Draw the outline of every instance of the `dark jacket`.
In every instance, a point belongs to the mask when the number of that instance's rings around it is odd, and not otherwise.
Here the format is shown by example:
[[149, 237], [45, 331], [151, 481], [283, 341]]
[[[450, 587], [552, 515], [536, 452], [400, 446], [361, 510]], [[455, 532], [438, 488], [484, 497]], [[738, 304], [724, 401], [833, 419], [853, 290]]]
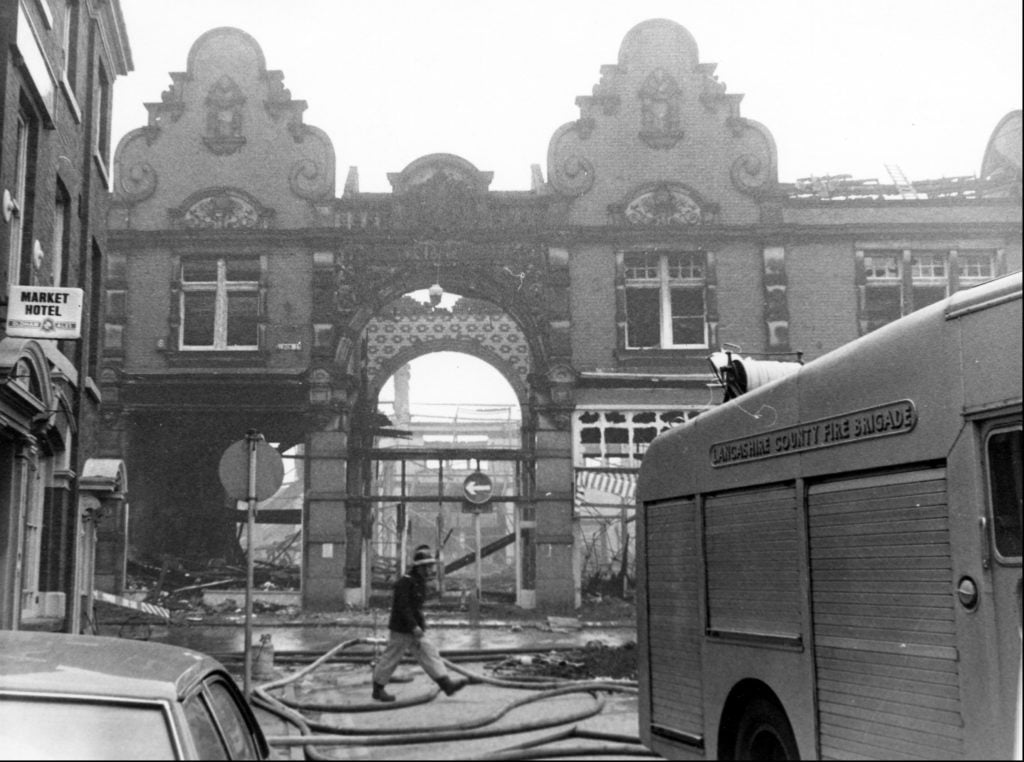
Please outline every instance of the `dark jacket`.
[[422, 629], [426, 630], [426, 624], [423, 612], [423, 606], [426, 596], [427, 588], [426, 579], [417, 574], [406, 573], [399, 579], [394, 588], [391, 611], [388, 629], [397, 632], [411, 634], [417, 626]]

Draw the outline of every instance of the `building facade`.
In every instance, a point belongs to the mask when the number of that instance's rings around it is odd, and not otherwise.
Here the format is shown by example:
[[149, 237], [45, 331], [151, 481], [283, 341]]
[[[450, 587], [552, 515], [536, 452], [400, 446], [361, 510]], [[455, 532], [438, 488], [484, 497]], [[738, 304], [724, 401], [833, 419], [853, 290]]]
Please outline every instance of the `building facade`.
[[[125, 492], [128, 478], [122, 460], [96, 458], [100, 398], [98, 382], [102, 344], [102, 279], [107, 253], [106, 220], [112, 177], [110, 124], [114, 81], [133, 67], [119, 3], [115, 0], [11, 0], [0, 3], [0, 103], [0, 185], [3, 207], [0, 265], [3, 275], [0, 334], [0, 628], [45, 627], [79, 630], [97, 570], [104, 590], [123, 582]], [[80, 288], [82, 301], [79, 338], [49, 338], [53, 320], [28, 333], [8, 323], [12, 292], [25, 286], [36, 294]]]
[[[465, 496], [467, 473], [499, 474], [504, 486], [492, 495], [515, 545], [515, 597], [520, 605], [564, 610], [579, 603], [589, 522], [622, 514], [620, 543], [626, 548], [633, 481], [647, 444], [660, 432], [722, 401], [707, 356], [724, 347], [750, 356], [809, 360], [945, 294], [1021, 267], [1020, 111], [1010, 113], [979, 153], [983, 175], [918, 185], [865, 183], [838, 176], [781, 184], [774, 141], [767, 127], [745, 117], [688, 32], [675, 22], [654, 19], [627, 31], [616, 64], [604, 66], [591, 95], [577, 98], [580, 118], [553, 130], [545, 174], [536, 166], [532, 188], [519, 192], [491, 191], [491, 174], [452, 154], [430, 154], [389, 175], [391, 193], [362, 193], [353, 167], [340, 194], [335, 189], [335, 153], [329, 135], [302, 120], [306, 103], [285, 90], [282, 71], [268, 69], [258, 42], [238, 28], [214, 28], [196, 41], [160, 99], [147, 104], [149, 123], [122, 137], [115, 153], [100, 383], [105, 410], [100, 455], [125, 461], [133, 476], [130, 544], [142, 558], [172, 555], [197, 561], [232, 557], [241, 513], [225, 498], [216, 469], [224, 449], [254, 428], [302, 464], [303, 497], [290, 520], [302, 529], [302, 601], [311, 609], [367, 604], [379, 525], [398, 504], [435, 505], [438, 545]], [[395, 447], [381, 423], [377, 402], [383, 385], [417, 356], [453, 350], [483, 358], [504, 376], [519, 400], [519, 436], [477, 447], [456, 442]], [[409, 311], [402, 295], [425, 289], [463, 296], [465, 309]], [[423, 494], [423, 463], [436, 475], [436, 490]], [[415, 460], [417, 490], [404, 475]]]

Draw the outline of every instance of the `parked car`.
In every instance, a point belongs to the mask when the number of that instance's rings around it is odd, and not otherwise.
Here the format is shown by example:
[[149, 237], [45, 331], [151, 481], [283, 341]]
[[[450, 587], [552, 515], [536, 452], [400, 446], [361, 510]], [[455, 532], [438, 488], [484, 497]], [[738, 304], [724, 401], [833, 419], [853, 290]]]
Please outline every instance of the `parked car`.
[[165, 645], [117, 638], [3, 630], [0, 634], [0, 759], [268, 759], [270, 750], [256, 717], [232, 677], [217, 660], [196, 651]]

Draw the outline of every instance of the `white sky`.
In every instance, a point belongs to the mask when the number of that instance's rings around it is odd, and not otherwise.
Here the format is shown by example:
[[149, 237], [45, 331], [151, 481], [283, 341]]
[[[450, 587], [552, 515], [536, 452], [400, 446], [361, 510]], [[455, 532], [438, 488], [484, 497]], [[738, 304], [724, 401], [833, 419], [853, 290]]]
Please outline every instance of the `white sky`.
[[[659, 17], [678, 21], [696, 38], [701, 62], [719, 64], [716, 73], [731, 93], [744, 93], [741, 114], [765, 124], [775, 137], [782, 182], [815, 174], [845, 174], [888, 181], [884, 164], [897, 163], [911, 180], [978, 174], [987, 141], [1000, 118], [1021, 106], [1022, 24], [1020, 0], [642, 0], [373, 0], [122, 0], [135, 69], [114, 83], [114, 140], [147, 122], [143, 103], [159, 101], [172, 72], [185, 71], [189, 49], [199, 36], [217, 26], [236, 26], [253, 36], [262, 48], [268, 68], [282, 71], [293, 98], [308, 101], [304, 121], [325, 131], [333, 141], [338, 171], [336, 194], [340, 195], [349, 166], [358, 165], [361, 191], [390, 192], [386, 175], [429, 153], [453, 153], [494, 174], [493, 190], [528, 190], [531, 164], [545, 166], [549, 139], [560, 126], [579, 117], [575, 97], [590, 94], [604, 65], [617, 63], [621, 39], [637, 22]], [[413, 364], [412, 400], [424, 398], [426, 378], [444, 378], [444, 384], [430, 384], [430, 402], [515, 403], [512, 391], [492, 368], [466, 355], [456, 367], [443, 355], [430, 355]]]
[[528, 190], [531, 164], [540, 164], [546, 174], [547, 143], [557, 128], [579, 117], [575, 97], [590, 94], [604, 64], [616, 64], [622, 39], [637, 22], [656, 17], [671, 18], [686, 27], [697, 41], [701, 62], [719, 64], [716, 73], [732, 93], [745, 94], [740, 112], [771, 129], [778, 147], [780, 180], [789, 182], [813, 174], [845, 174], [888, 181], [884, 163], [897, 163], [911, 180], [978, 174], [985, 146], [999, 119], [1022, 104], [1021, 3], [1017, 0], [672, 0], [373, 0], [121, 0], [136, 70], [115, 82], [114, 140], [147, 122], [143, 102], [159, 101], [173, 71], [185, 71], [189, 48], [202, 33], [219, 26], [235, 26], [251, 34], [263, 49], [268, 68], [284, 71], [284, 86], [308, 104], [304, 122], [323, 129], [335, 144], [339, 196], [349, 165], [358, 166], [362, 191], [391, 191], [386, 175], [429, 153], [455, 153], [494, 175], [494, 190]]

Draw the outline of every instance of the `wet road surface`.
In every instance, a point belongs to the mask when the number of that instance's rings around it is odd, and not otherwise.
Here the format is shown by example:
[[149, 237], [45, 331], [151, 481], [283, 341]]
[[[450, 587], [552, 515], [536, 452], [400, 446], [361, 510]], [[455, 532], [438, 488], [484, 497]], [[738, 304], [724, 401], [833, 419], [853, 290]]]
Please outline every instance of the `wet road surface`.
[[[636, 641], [635, 629], [631, 627], [589, 627], [563, 632], [542, 629], [529, 625], [492, 625], [475, 628], [463, 625], [449, 625], [443, 623], [431, 623], [428, 633], [434, 644], [442, 651], [535, 649], [584, 646], [591, 641], [599, 641], [612, 647]], [[376, 637], [387, 638], [387, 628], [362, 625], [292, 625], [272, 622], [253, 624], [253, 642], [258, 644], [261, 634], [270, 634], [276, 652], [325, 652], [341, 642], [355, 638]], [[190, 624], [182, 626], [154, 626], [149, 640], [191, 648], [215, 655], [243, 652], [244, 630], [242, 625], [216, 625]]]
[[[331, 661], [287, 686], [269, 692], [272, 697], [332, 711], [304, 710], [305, 717], [348, 735], [344, 744], [315, 747], [315, 755], [329, 759], [393, 760], [438, 759], [482, 759], [499, 752], [561, 734], [567, 736], [544, 745], [553, 749], [592, 749], [574, 759], [638, 759], [635, 753], [615, 755], [623, 738], [637, 737], [637, 695], [623, 692], [573, 693], [533, 700], [541, 691], [510, 688], [485, 682], [472, 684], [451, 698], [439, 693], [424, 703], [398, 709], [370, 702], [371, 680], [368, 663], [340, 663]], [[612, 647], [636, 642], [635, 628], [618, 623], [613, 626], [552, 627], [544, 622], [510, 622], [484, 621], [474, 628], [464, 621], [431, 619], [428, 635], [441, 651], [453, 656], [468, 652], [512, 653], [577, 648], [596, 641]], [[256, 687], [294, 675], [302, 666], [341, 643], [356, 638], [387, 637], [386, 622], [290, 622], [256, 616], [252, 628], [254, 645], [263, 634], [270, 634], [278, 659], [271, 673], [252, 677]], [[223, 659], [234, 671], [240, 670], [245, 618], [228, 616], [216, 622], [190, 622], [173, 625], [151, 625], [146, 634], [150, 640], [196, 649]], [[437, 688], [415, 663], [403, 664], [388, 689], [401, 699], [433, 695]], [[261, 708], [257, 713], [268, 737], [299, 736], [297, 728]], [[273, 759], [306, 759], [302, 746], [273, 745]], [[459, 660], [459, 668], [494, 679], [483, 654], [480, 662]], [[397, 741], [394, 732], [416, 730], [415, 742]], [[289, 652], [309, 655], [305, 661], [288, 660]], [[371, 711], [346, 711], [355, 706], [369, 704]], [[579, 737], [588, 733], [611, 734], [610, 738]], [[448, 732], [435, 742], [427, 733]], [[354, 649], [368, 655], [369, 645]]]

